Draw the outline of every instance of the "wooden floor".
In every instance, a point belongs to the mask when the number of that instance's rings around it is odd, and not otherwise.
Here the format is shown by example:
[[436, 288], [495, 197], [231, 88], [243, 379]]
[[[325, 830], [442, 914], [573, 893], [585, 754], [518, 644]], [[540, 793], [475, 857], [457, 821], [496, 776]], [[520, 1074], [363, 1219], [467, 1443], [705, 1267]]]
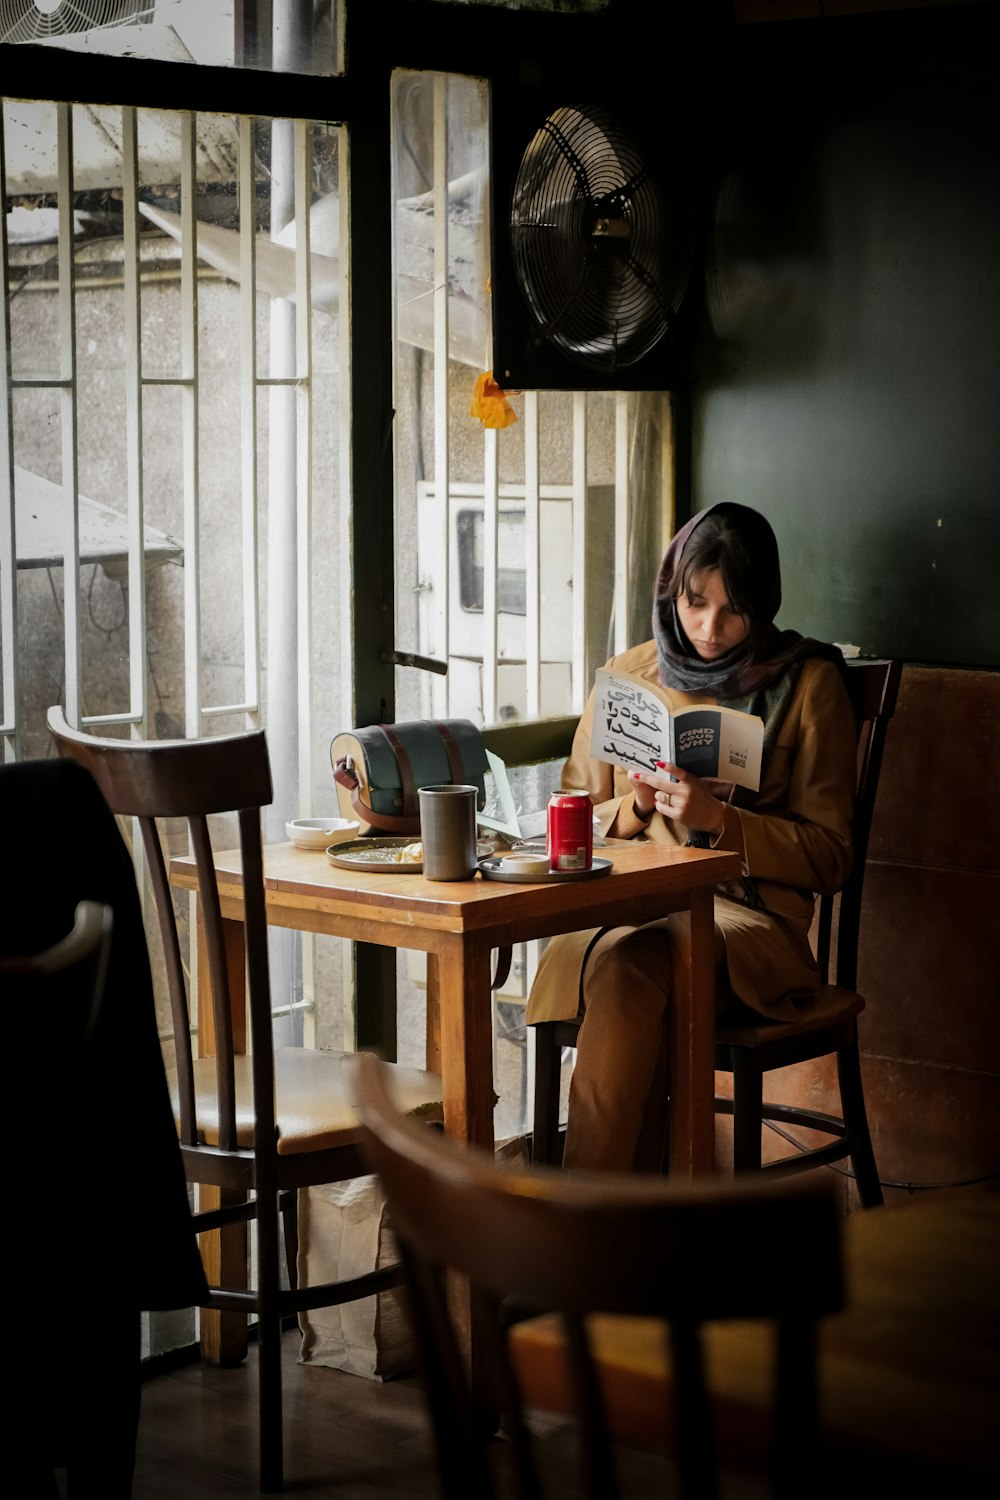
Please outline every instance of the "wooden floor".
[[[286, 1491], [301, 1500], [374, 1500], [378, 1497], [439, 1500], [431, 1440], [418, 1379], [409, 1376], [382, 1383], [324, 1368], [297, 1363], [299, 1335], [293, 1330], [284, 1336]], [[144, 1384], [133, 1500], [207, 1500], [256, 1496], [256, 1386], [255, 1353], [244, 1366], [224, 1370], [197, 1362], [151, 1378]], [[540, 1460], [552, 1500], [572, 1500], [580, 1494], [574, 1436], [566, 1425], [555, 1421], [538, 1425]], [[677, 1491], [660, 1458], [631, 1452], [622, 1457], [621, 1479], [629, 1500], [671, 1500]], [[725, 1500], [762, 1500], [758, 1487], [736, 1483], [723, 1491]], [[507, 1494], [503, 1439], [494, 1444], [501, 1495]]]

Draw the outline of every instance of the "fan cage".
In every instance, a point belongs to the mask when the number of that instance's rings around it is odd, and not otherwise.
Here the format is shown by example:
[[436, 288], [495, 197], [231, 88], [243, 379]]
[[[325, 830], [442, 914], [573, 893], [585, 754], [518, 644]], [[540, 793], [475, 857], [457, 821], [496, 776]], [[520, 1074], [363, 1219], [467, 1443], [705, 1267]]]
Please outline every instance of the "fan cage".
[[0, 42], [12, 44], [29, 43], [102, 28], [133, 24], [144, 24], [152, 18], [155, 0], [41, 0], [0, 0]]
[[661, 342], [674, 326], [689, 286], [693, 258], [690, 208], [676, 189], [669, 198], [633, 136], [605, 109], [583, 106], [557, 108], [545, 120], [526, 149], [514, 181], [509, 225], [512, 261], [518, 285], [536, 325], [538, 339], [549, 341], [577, 364], [609, 372], [636, 364]]

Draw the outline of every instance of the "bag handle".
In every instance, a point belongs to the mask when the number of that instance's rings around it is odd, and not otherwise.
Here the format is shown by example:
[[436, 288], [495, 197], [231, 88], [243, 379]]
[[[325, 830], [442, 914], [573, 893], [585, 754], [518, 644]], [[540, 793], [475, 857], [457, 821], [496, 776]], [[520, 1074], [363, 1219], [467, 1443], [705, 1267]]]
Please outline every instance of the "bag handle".
[[363, 800], [360, 793], [360, 785], [351, 756], [346, 756], [336, 762], [333, 769], [334, 780], [349, 791], [352, 810], [361, 822], [389, 833], [400, 834], [419, 834], [419, 811], [411, 816], [379, 813]]

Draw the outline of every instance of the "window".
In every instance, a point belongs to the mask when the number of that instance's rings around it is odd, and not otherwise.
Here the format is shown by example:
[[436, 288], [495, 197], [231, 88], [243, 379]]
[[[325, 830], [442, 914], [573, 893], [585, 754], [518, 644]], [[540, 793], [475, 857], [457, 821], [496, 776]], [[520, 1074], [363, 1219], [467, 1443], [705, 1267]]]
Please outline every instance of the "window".
[[6, 0], [0, 11], [0, 42], [29, 43], [82, 53], [168, 62], [193, 62], [209, 66], [255, 68], [267, 71], [330, 75], [341, 71], [343, 52], [343, 6], [336, 0], [314, 6], [308, 18], [302, 6], [275, 4], [273, 24], [263, 24], [271, 15], [271, 5], [259, 7], [245, 0]]
[[[46, 709], [57, 701], [94, 732], [148, 738], [224, 733], [266, 724], [276, 793], [266, 834], [283, 839], [286, 818], [336, 804], [327, 758], [331, 728], [349, 722], [340, 635], [350, 596], [344, 540], [339, 225], [344, 132], [327, 123], [6, 100], [1, 118], [7, 213], [3, 221], [4, 339], [10, 358], [2, 396], [8, 481], [0, 493], [4, 562], [0, 583], [3, 732], [7, 757], [47, 756]], [[353, 1027], [341, 944], [304, 945], [292, 935], [275, 933], [272, 954], [276, 1023], [282, 1038], [340, 1046]], [[169, 1061], [170, 1019], [165, 993], [158, 1004], [161, 1036]]]
[[7, 101], [2, 112], [7, 194], [5, 284], [10, 365], [10, 448], [14, 462], [13, 557], [2, 599], [4, 733], [14, 754], [46, 754], [45, 708], [58, 699], [86, 725], [115, 726], [140, 736], [225, 732], [268, 721], [277, 768], [276, 829], [324, 788], [329, 726], [344, 716], [337, 624], [342, 619], [341, 420], [338, 240], [342, 131], [328, 124]]
[[[598, 667], [614, 652], [649, 635], [649, 591], [659, 558], [671, 476], [669, 399], [657, 394], [542, 392], [510, 395], [518, 421], [502, 431], [485, 430], [468, 412], [477, 375], [490, 368], [488, 116], [485, 84], [477, 78], [400, 71], [393, 75], [395, 259], [395, 602], [397, 650], [437, 668], [397, 667], [397, 718], [465, 717], [484, 727], [580, 714]], [[524, 1130], [531, 1053], [523, 1024], [523, 1006], [537, 960], [537, 945], [516, 951], [510, 977], [496, 1003], [497, 1135]], [[400, 1058], [421, 1062], [423, 964], [411, 955], [399, 963]], [[514, 777], [515, 794], [524, 813], [544, 806], [560, 767], [529, 768]], [[628, 553], [634, 535], [649, 551]]]

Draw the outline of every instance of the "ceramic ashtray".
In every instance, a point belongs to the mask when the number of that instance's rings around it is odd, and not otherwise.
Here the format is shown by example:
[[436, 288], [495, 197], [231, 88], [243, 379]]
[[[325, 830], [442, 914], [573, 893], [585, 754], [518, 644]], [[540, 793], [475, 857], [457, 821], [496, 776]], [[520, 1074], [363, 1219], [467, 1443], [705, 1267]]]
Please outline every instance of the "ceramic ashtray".
[[359, 826], [358, 822], [337, 818], [299, 818], [286, 823], [286, 834], [289, 840], [298, 847], [303, 849], [326, 850], [329, 846], [358, 837]]

